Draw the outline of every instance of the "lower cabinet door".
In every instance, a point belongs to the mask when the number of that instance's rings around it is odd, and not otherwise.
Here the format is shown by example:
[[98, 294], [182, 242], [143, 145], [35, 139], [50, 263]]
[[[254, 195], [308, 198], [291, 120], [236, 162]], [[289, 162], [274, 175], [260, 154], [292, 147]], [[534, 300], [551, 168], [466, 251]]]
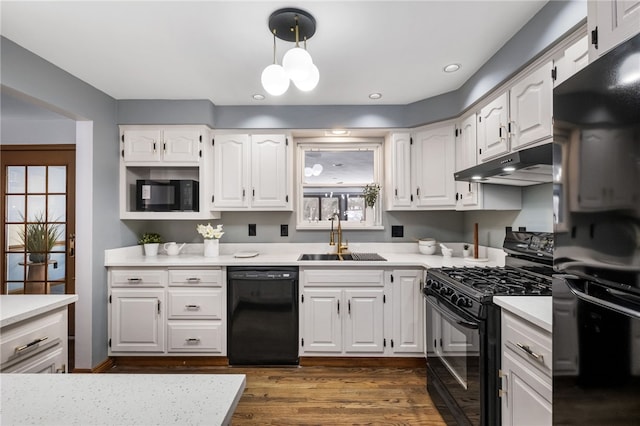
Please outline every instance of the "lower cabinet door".
[[515, 355], [506, 350], [503, 356], [502, 370], [506, 380], [503, 381], [502, 412], [502, 424], [512, 426], [536, 426], [552, 424], [552, 389], [551, 378], [544, 375]]
[[111, 307], [111, 352], [165, 352], [165, 316], [164, 289], [113, 289]]
[[223, 351], [223, 346], [224, 332], [222, 322], [215, 322], [179, 321], [173, 322], [169, 321], [167, 330], [168, 336], [168, 352], [204, 352], [221, 354]]
[[345, 333], [345, 352], [355, 352], [380, 353], [384, 352], [383, 335], [384, 328], [383, 315], [383, 288], [378, 289], [363, 289], [345, 290], [344, 293], [346, 306]]
[[341, 318], [346, 307], [341, 305], [341, 301], [342, 291], [334, 289], [304, 289], [302, 310], [301, 351], [304, 353], [327, 352], [337, 353], [342, 352], [342, 335]]
[[19, 373], [42, 374], [65, 373], [67, 372], [67, 362], [63, 345], [58, 345], [52, 349], [32, 357], [5, 370], [3, 368], [2, 373]]

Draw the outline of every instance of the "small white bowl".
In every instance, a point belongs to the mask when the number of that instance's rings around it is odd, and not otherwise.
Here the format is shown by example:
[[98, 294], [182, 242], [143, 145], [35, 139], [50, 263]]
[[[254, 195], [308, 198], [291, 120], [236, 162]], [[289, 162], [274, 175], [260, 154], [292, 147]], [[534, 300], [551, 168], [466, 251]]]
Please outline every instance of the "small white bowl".
[[435, 246], [436, 244], [436, 240], [432, 238], [425, 238], [419, 240], [419, 246]]

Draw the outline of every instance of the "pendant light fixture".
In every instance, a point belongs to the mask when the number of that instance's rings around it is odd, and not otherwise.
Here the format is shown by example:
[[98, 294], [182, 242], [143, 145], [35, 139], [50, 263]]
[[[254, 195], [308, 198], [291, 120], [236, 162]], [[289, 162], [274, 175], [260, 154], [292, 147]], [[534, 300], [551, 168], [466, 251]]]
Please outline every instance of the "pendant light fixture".
[[[261, 80], [264, 88], [270, 95], [279, 96], [288, 90], [290, 80], [294, 82], [297, 88], [302, 91], [309, 91], [314, 89], [319, 81], [319, 71], [313, 62], [311, 56], [306, 49], [306, 41], [315, 34], [316, 22], [312, 15], [305, 11], [293, 8], [284, 8], [273, 12], [269, 19], [269, 28], [274, 36], [274, 57], [273, 64], [266, 67], [262, 74]], [[277, 65], [276, 54], [276, 38], [295, 43], [295, 47], [286, 52], [282, 61], [282, 66]], [[300, 47], [300, 40], [304, 40], [304, 48]]]

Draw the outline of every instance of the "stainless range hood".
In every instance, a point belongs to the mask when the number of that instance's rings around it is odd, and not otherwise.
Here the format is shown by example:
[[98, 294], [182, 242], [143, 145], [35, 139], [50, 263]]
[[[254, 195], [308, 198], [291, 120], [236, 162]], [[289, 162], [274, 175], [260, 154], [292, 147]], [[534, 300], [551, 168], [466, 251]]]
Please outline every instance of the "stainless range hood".
[[455, 181], [462, 181], [520, 186], [527, 186], [552, 182], [552, 142], [542, 145], [510, 153], [500, 157], [454, 173]]

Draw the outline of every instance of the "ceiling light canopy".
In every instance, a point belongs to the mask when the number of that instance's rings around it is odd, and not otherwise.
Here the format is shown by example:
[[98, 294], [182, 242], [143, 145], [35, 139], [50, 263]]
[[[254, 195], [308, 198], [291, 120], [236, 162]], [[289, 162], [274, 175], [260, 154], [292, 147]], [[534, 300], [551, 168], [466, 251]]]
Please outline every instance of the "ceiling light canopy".
[[[315, 34], [316, 24], [315, 18], [307, 12], [299, 9], [291, 8], [285, 8], [274, 11], [269, 18], [269, 28], [274, 37], [273, 63], [265, 68], [262, 73], [261, 80], [264, 89], [273, 96], [279, 96], [287, 91], [291, 80], [300, 91], [311, 91], [317, 86], [320, 77], [318, 68], [314, 64], [311, 56], [306, 49], [306, 41]], [[283, 40], [296, 43], [295, 47], [286, 52], [282, 61], [282, 65], [278, 65], [276, 57], [276, 37]], [[299, 44], [301, 39], [304, 43], [304, 49]]]
[[453, 63], [455, 64], [450, 64], [444, 67], [443, 70], [448, 73], [451, 73], [457, 71], [461, 68], [461, 64], [457, 64]]

